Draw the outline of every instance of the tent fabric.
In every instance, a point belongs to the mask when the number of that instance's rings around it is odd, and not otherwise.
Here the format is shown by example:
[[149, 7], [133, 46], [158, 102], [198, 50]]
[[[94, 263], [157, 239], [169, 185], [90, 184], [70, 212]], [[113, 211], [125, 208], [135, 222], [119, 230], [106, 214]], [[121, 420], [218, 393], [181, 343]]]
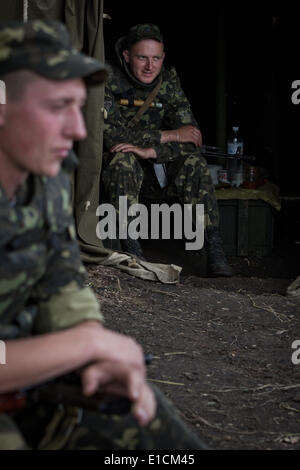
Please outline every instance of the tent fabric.
[[92, 263], [99, 263], [103, 265], [115, 267], [127, 273], [145, 280], [154, 281], [159, 281], [166, 284], [173, 284], [179, 282], [179, 277], [182, 267], [172, 264], [169, 265], [157, 263], [152, 263], [140, 260], [138, 262], [134, 257], [122, 252], [111, 252], [105, 260], [98, 257], [97, 250], [95, 247], [89, 246], [89, 254], [86, 252], [86, 261]]
[[[165, 265], [153, 263], [140, 263], [133, 257], [104, 248], [102, 241], [97, 238], [96, 231], [98, 220], [96, 210], [100, 203], [100, 176], [102, 160], [103, 130], [104, 124], [104, 86], [90, 88], [84, 112], [86, 125], [88, 130], [88, 138], [78, 144], [75, 150], [79, 160], [79, 165], [73, 179], [73, 190], [74, 212], [78, 236], [83, 262], [104, 264], [114, 266], [135, 276], [146, 279], [169, 283], [178, 282], [181, 268], [170, 265]], [[104, 62], [103, 13], [103, 0], [28, 0], [27, 20], [40, 19], [52, 19], [64, 22], [68, 29], [75, 47], [87, 54], [99, 60]], [[0, 2], [0, 21], [13, 20], [24, 20], [25, 0], [11, 0], [7, 2]]]

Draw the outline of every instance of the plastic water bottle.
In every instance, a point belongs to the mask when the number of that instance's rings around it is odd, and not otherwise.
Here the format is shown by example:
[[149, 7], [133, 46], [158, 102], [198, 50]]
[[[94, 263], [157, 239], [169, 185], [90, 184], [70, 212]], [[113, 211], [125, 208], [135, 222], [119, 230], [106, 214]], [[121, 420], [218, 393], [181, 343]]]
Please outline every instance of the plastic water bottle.
[[229, 136], [228, 138], [227, 145], [227, 153], [231, 155], [243, 155], [243, 140], [239, 132], [239, 127], [235, 126], [233, 128], [232, 126], [232, 131]]
[[239, 157], [243, 155], [243, 140], [239, 132], [239, 126], [234, 126], [228, 138], [227, 145], [227, 153], [230, 155], [234, 155], [238, 158], [228, 158], [228, 162], [229, 178], [232, 186], [237, 187], [242, 186], [244, 178], [243, 177], [243, 163], [242, 158]]

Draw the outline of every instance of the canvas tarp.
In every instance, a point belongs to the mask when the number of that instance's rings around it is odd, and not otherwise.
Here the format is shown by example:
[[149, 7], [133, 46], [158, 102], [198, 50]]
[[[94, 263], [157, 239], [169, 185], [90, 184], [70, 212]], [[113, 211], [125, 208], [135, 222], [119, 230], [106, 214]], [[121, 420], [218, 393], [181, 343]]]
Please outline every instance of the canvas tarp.
[[[102, 159], [104, 87], [93, 87], [89, 90], [87, 103], [84, 113], [89, 137], [77, 145], [76, 152], [80, 162], [74, 178], [74, 210], [78, 236], [83, 262], [98, 263], [114, 266], [136, 276], [150, 280], [158, 280], [165, 283], [173, 283], [178, 281], [181, 268], [176, 266], [142, 262], [138, 262], [130, 256], [104, 248], [102, 243], [96, 235], [96, 226], [98, 222], [96, 210], [100, 203], [100, 176]], [[24, 20], [24, 13], [28, 20], [39, 19], [55, 19], [64, 22], [68, 29], [74, 44], [78, 49], [95, 58], [104, 61], [103, 18], [103, 0], [12, 0], [8, 2], [0, 1], [0, 18], [1, 22], [8, 20]]]

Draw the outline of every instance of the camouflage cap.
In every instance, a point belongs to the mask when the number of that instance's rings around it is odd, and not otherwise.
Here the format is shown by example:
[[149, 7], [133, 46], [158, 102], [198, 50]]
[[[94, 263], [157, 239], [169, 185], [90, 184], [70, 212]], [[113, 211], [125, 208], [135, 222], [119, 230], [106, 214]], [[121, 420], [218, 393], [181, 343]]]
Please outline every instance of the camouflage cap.
[[152, 39], [157, 40], [157, 41], [162, 43], [163, 42], [163, 38], [158, 26], [157, 26], [153, 24], [149, 23], [147, 24], [139, 24], [132, 27], [129, 31], [126, 36], [126, 43], [127, 47], [134, 44], [139, 41], [145, 39]]
[[98, 61], [81, 53], [73, 47], [70, 37], [65, 26], [60, 22], [49, 20], [35, 20], [25, 23], [17, 22], [13, 21], [0, 24], [0, 75], [23, 69], [27, 69], [47, 78], [55, 80], [65, 80], [75, 78], [85, 78], [88, 85], [96, 85], [103, 82], [107, 78], [108, 70], [105, 65]]

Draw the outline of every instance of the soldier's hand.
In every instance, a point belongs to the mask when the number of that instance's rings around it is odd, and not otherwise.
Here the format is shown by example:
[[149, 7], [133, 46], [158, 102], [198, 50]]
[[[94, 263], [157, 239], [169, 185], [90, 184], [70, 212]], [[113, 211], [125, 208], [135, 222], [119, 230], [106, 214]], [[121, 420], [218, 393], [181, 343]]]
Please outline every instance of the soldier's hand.
[[148, 424], [154, 417], [156, 408], [156, 404], [154, 396], [151, 390], [145, 381], [145, 378], [128, 366], [108, 361], [100, 364], [93, 364], [85, 368], [81, 373], [83, 392], [87, 397], [96, 392], [100, 386], [101, 393], [128, 398], [132, 403], [132, 412], [141, 426]]
[[82, 381], [83, 393], [86, 395], [93, 395], [101, 386], [101, 391], [110, 394], [126, 397], [132, 401], [132, 410], [141, 426], [146, 424], [155, 416], [156, 404], [153, 394], [146, 382], [146, 370], [144, 360], [144, 354], [142, 348], [131, 338], [114, 332], [103, 327], [94, 325], [94, 336], [91, 340], [91, 346], [92, 352], [90, 362], [84, 367], [80, 371]]
[[127, 143], [120, 143], [111, 148], [110, 152], [122, 152], [126, 153], [127, 152], [131, 152], [135, 154], [139, 159], [144, 159], [157, 158], [157, 154], [153, 148], [146, 148], [140, 147]]
[[176, 140], [181, 143], [192, 143], [197, 147], [201, 146], [202, 144], [202, 135], [199, 129], [193, 126], [189, 125], [185, 126], [183, 126], [175, 131], [178, 133], [179, 138]]

